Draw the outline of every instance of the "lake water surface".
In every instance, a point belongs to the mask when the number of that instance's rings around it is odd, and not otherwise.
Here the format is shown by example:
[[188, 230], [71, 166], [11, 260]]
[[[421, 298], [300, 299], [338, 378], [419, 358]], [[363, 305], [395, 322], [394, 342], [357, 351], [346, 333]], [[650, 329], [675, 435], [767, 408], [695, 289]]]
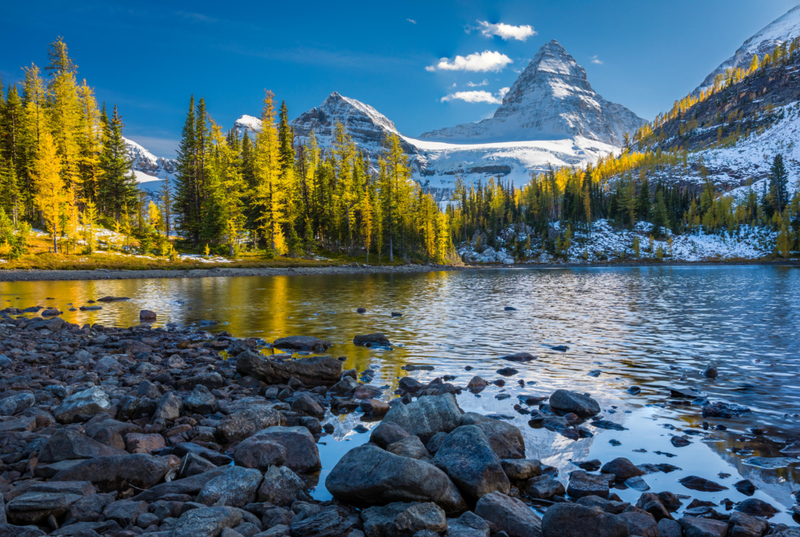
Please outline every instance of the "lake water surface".
[[[225, 330], [238, 337], [259, 337], [269, 341], [288, 335], [314, 335], [334, 342], [330, 354], [348, 357], [346, 367], [377, 370], [373, 384], [384, 387], [385, 398], [390, 399], [400, 377], [408, 375], [424, 382], [445, 375], [455, 375], [454, 384], [465, 386], [474, 374], [491, 381], [501, 378], [495, 371], [509, 365], [519, 370], [503, 387], [491, 386], [478, 395], [465, 392], [458, 398], [463, 410], [505, 415], [523, 431], [529, 456], [559, 468], [566, 483], [572, 460], [630, 458], [635, 464], [669, 462], [682, 470], [643, 476], [653, 491], [669, 490], [703, 500], [745, 499], [732, 485], [746, 476], [760, 489], [755, 495], [782, 509], [794, 504], [790, 493], [800, 488], [800, 465], [767, 470], [746, 463], [752, 457], [779, 457], [787, 442], [800, 438], [800, 268], [773, 266], [704, 266], [696, 267], [537, 269], [509, 269], [393, 275], [339, 275], [0, 283], [0, 304], [23, 307], [36, 304], [59, 307], [70, 322], [128, 326], [137, 323], [140, 309], [156, 310], [160, 324], [220, 321], [210, 332]], [[528, 418], [512, 409], [520, 394], [548, 395], [560, 387], [589, 393], [600, 402], [605, 418], [627, 427], [623, 432], [589, 427], [595, 437], [574, 441], [547, 430], [528, 427]], [[353, 431], [361, 421], [358, 414], [328, 417], [336, 430], [320, 446], [325, 467], [315, 496], [326, 498], [324, 476], [345, 451], [368, 440], [369, 433]], [[694, 387], [708, 395], [709, 400], [743, 404], [753, 411], [741, 419], [702, 419], [700, 406], [670, 401], [668, 387]], [[702, 493], [683, 488], [677, 480], [693, 474], [727, 485], [729, 491]], [[354, 335], [382, 331], [396, 346], [391, 350], [368, 349], [352, 345]], [[106, 295], [131, 297], [129, 302], [106, 304], [97, 312], [66, 311]], [[525, 350], [539, 358], [527, 364], [513, 364], [498, 357]], [[679, 448], [672, 446], [671, 436], [688, 434], [692, 444]], [[711, 362], [719, 368], [719, 378], [707, 379], [700, 373]], [[434, 365], [434, 371], [405, 372], [404, 365]], [[635, 501], [640, 491], [616, 490], [625, 501]], [[772, 519], [794, 525], [790, 516], [784, 512]], [[557, 344], [570, 347], [565, 353], [551, 349]], [[642, 387], [638, 396], [626, 391], [632, 386]], [[752, 434], [753, 427], [766, 429], [766, 435]], [[720, 422], [729, 430], [714, 430]]]

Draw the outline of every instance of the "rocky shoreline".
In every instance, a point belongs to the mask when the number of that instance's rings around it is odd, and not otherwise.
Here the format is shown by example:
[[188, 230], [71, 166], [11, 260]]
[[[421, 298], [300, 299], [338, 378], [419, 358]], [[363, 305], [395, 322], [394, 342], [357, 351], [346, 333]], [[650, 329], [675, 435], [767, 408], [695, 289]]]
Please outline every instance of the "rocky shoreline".
[[[130, 328], [73, 325], [56, 316], [19, 317], [20, 310], [0, 311], [0, 536], [64, 535], [81, 537], [150, 535], [162, 537], [437, 537], [724, 537], [800, 537], [800, 528], [769, 524], [776, 507], [756, 498], [719, 505], [668, 492], [647, 492], [642, 475], [672, 471], [669, 464], [635, 466], [627, 459], [581, 462], [569, 476], [527, 457], [523, 437], [516, 427], [502, 420], [460, 410], [455, 395], [464, 390], [480, 392], [488, 382], [476, 376], [463, 388], [440, 377], [424, 385], [409, 376], [400, 379], [397, 399], [381, 401], [382, 390], [370, 383], [375, 372], [343, 369], [344, 358], [325, 355], [331, 343], [302, 335], [268, 343], [254, 338], [238, 339], [224, 332], [216, 335], [175, 325], [155, 329], [146, 323]], [[530, 415], [531, 426], [542, 426], [568, 437], [584, 435], [584, 422], [602, 423], [601, 407], [588, 395], [559, 389], [548, 398], [520, 398], [518, 412]], [[321, 484], [318, 442], [334, 431], [326, 417], [359, 411], [378, 425], [371, 430], [370, 442], [346, 452]], [[709, 491], [721, 486], [697, 475], [680, 481], [689, 490]], [[644, 491], [635, 505], [619, 500], [614, 486]], [[357, 337], [357, 344], [382, 345], [387, 340], [377, 333]], [[309, 490], [324, 486], [334, 496], [332, 501], [313, 500]], [[713, 407], [708, 413], [736, 412], [732, 407]], [[526, 354], [507, 356], [508, 361], [526, 361]], [[154, 312], [143, 312], [142, 319], [154, 320]], [[748, 489], [746, 480], [736, 484], [738, 490]]]

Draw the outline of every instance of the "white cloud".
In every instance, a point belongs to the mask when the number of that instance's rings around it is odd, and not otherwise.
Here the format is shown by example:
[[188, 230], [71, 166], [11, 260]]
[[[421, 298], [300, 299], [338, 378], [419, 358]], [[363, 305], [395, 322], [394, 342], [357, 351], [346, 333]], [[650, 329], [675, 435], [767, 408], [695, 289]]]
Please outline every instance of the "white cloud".
[[503, 23], [492, 24], [486, 21], [478, 21], [480, 31], [483, 36], [489, 38], [495, 36], [500, 37], [504, 40], [512, 39], [525, 42], [530, 37], [538, 34], [530, 25], [515, 26]]
[[474, 53], [465, 57], [458, 55], [451, 61], [447, 58], [441, 58], [439, 62], [435, 65], [425, 67], [427, 71], [432, 72], [437, 70], [448, 71], [459, 71], [482, 72], [492, 71], [498, 72], [513, 62], [509, 57], [501, 53], [493, 51], [485, 51], [481, 53]]
[[469, 87], [478, 87], [487, 86], [490, 82], [486, 79], [485, 78], [482, 82], [478, 83], [468, 82], [466, 85]]
[[595, 55], [590, 58], [592, 64], [602, 65], [605, 63], [599, 59], [598, 56], [599, 55]]
[[496, 96], [487, 91], [463, 91], [450, 94], [441, 98], [441, 102], [447, 102], [455, 100], [461, 100], [468, 103], [478, 103], [501, 104], [503, 98], [510, 88], [506, 87], [499, 90]]
[[408, 18], [407, 21], [411, 23], [412, 24], [416, 25], [417, 23], [417, 21], [413, 19]]

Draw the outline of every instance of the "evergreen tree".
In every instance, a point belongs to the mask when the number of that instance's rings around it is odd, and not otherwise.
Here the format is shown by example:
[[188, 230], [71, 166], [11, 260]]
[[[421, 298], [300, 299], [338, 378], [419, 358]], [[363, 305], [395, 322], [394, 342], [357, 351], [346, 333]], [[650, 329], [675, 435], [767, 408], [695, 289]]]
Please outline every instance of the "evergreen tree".
[[638, 196], [636, 200], [636, 206], [635, 210], [637, 219], [641, 221], [648, 221], [651, 211], [651, 196], [648, 177], [644, 174], [640, 184]]
[[174, 207], [177, 228], [185, 238], [194, 244], [198, 244], [200, 239], [200, 228], [201, 216], [200, 211], [199, 186], [197, 182], [197, 140], [195, 124], [196, 119], [194, 96], [190, 100], [189, 108], [184, 125], [177, 155], [176, 172], [176, 181]]
[[769, 189], [767, 197], [764, 201], [765, 209], [769, 217], [776, 212], [782, 214], [788, 204], [788, 174], [786, 170], [782, 154], [777, 154], [774, 158], [770, 169], [769, 180]]
[[52, 136], [46, 129], [41, 135], [38, 154], [34, 162], [34, 175], [36, 188], [35, 203], [47, 227], [51, 233], [54, 253], [58, 253], [58, 238], [63, 228], [62, 217], [63, 207], [67, 201], [67, 196], [65, 190], [65, 183], [61, 175], [62, 169], [62, 163]]
[[127, 149], [122, 133], [123, 127], [122, 120], [115, 105], [111, 119], [107, 117], [103, 120], [103, 145], [99, 161], [99, 168], [101, 172], [97, 195], [99, 208], [101, 213], [116, 220], [120, 218], [125, 208], [135, 205], [138, 197], [135, 177], [131, 169], [131, 162], [128, 156]]
[[668, 214], [663, 191], [659, 189], [656, 193], [655, 199], [655, 203], [653, 211], [653, 224], [652, 233], [655, 238], [660, 238], [662, 235], [662, 228], [668, 228], [669, 226]]

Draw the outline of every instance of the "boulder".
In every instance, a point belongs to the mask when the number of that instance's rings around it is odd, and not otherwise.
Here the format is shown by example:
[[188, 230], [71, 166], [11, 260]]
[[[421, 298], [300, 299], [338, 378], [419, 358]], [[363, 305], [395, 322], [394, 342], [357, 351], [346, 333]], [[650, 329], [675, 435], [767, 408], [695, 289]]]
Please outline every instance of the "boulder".
[[195, 412], [199, 414], [207, 415], [216, 411], [218, 405], [216, 399], [210, 391], [205, 385], [199, 384], [194, 387], [191, 393], [184, 397], [183, 401], [185, 408], [191, 412]]
[[321, 420], [325, 415], [325, 409], [308, 393], [304, 392], [296, 396], [291, 405], [292, 411], [301, 414], [315, 417]]
[[647, 512], [651, 515], [658, 521], [665, 519], [672, 519], [669, 509], [664, 504], [661, 498], [657, 495], [653, 493], [643, 493], [636, 504], [637, 507]]
[[684, 517], [678, 521], [683, 531], [684, 537], [727, 537], [728, 524], [722, 521], [705, 518], [689, 517]]
[[629, 535], [641, 537], [660, 537], [657, 521], [649, 514], [632, 510], [621, 513], [616, 517], [624, 523], [628, 528]]
[[395, 405], [384, 417], [383, 422], [396, 424], [410, 434], [419, 437], [423, 442], [427, 442], [437, 432], [449, 433], [461, 424], [462, 412], [458, 406], [455, 397], [451, 394], [442, 394], [444, 395], [422, 397], [408, 404]]
[[148, 511], [148, 505], [146, 502], [127, 500], [120, 500], [110, 504], [105, 508], [103, 513], [106, 519], [113, 520], [123, 527], [136, 523], [138, 517]]
[[342, 362], [329, 356], [318, 356], [292, 360], [280, 361], [271, 359], [251, 351], [247, 351], [236, 357], [236, 370], [243, 376], [250, 376], [269, 384], [287, 384], [292, 377], [296, 378], [308, 386], [333, 385], [340, 381], [342, 374]]
[[305, 336], [290, 336], [275, 340], [272, 345], [275, 348], [299, 351], [324, 352], [333, 345], [329, 342], [315, 337]]
[[94, 484], [103, 492], [120, 491], [132, 486], [141, 489], [146, 489], [158, 484], [166, 474], [169, 468], [168, 462], [164, 459], [145, 454], [134, 454], [121, 456], [101, 456], [79, 462], [69, 468], [60, 471], [51, 479], [55, 481], [88, 481]]
[[729, 528], [728, 537], [761, 537], [766, 534], [770, 524], [762, 518], [742, 513], [735, 510], [731, 515], [729, 521]]
[[282, 421], [282, 414], [269, 405], [262, 404], [260, 405], [254, 405], [226, 416], [218, 423], [215, 429], [215, 435], [222, 443], [230, 443], [243, 440], [268, 427], [280, 425]]
[[519, 500], [498, 492], [493, 492], [482, 497], [477, 503], [474, 511], [477, 516], [487, 521], [498, 532], [505, 531], [509, 537], [542, 537], [542, 522], [539, 518], [529, 507]]
[[225, 528], [232, 528], [238, 525], [242, 520], [242, 513], [239, 509], [223, 506], [192, 509], [185, 512], [179, 517], [169, 537], [219, 537]]
[[597, 496], [603, 498], [608, 498], [609, 494], [609, 484], [607, 479], [601, 475], [593, 475], [581, 470], [577, 470], [571, 473], [567, 491], [570, 497], [575, 498], [580, 498], [586, 496]]
[[315, 513], [305, 516], [296, 515], [289, 524], [292, 537], [336, 537], [348, 535], [357, 518], [348, 514], [344, 509], [337, 506], [329, 506], [319, 510]]
[[150, 310], [141, 310], [139, 315], [140, 321], [145, 322], [153, 322], [157, 320], [157, 314]]
[[38, 462], [46, 464], [58, 462], [64, 460], [89, 459], [96, 457], [109, 456], [124, 456], [128, 454], [124, 451], [104, 444], [90, 438], [72, 429], [59, 429], [51, 436], [39, 452]]
[[716, 492], [724, 490], [728, 490], [728, 487], [697, 476], [688, 476], [678, 480], [682, 485], [688, 489], [703, 492]]
[[193, 496], [197, 495], [207, 482], [219, 476], [230, 468], [224, 467], [210, 470], [203, 473], [157, 485], [135, 496], [133, 500], [151, 502], [159, 499], [163, 497], [172, 496], [188, 495]]
[[422, 503], [416, 502], [410, 503], [394, 502], [384, 506], [367, 508], [362, 511], [361, 515], [364, 525], [364, 531], [367, 537], [410, 537], [422, 531], [432, 531], [437, 535], [447, 529], [447, 523], [445, 512], [435, 504], [430, 502]]
[[623, 482], [632, 477], [644, 475], [644, 472], [633, 464], [629, 459], [621, 457], [613, 460], [605, 464], [601, 469], [601, 473], [606, 474], [614, 474], [616, 482]]
[[443, 471], [425, 462], [396, 455], [385, 451], [376, 446], [368, 444], [353, 449], [344, 455], [327, 476], [325, 484], [328, 490], [336, 499], [360, 507], [366, 507], [394, 502], [434, 502], [448, 512], [457, 512], [463, 510], [466, 506], [463, 498], [456, 487]]
[[172, 421], [178, 418], [183, 408], [183, 403], [180, 398], [176, 396], [172, 391], [167, 391], [161, 398], [157, 408], [152, 417], [152, 421]]
[[491, 532], [489, 524], [485, 520], [471, 512], [467, 511], [458, 518], [448, 520], [446, 537], [490, 537]]
[[356, 379], [349, 376], [346, 376], [328, 389], [328, 394], [331, 395], [343, 397], [351, 397], [359, 385]]
[[523, 437], [520, 430], [516, 426], [501, 420], [491, 418], [475, 413], [466, 413], [462, 416], [461, 425], [474, 425], [480, 428], [485, 434], [492, 448], [500, 459], [523, 459], [525, 455], [525, 446]]
[[314, 438], [306, 427], [298, 426], [294, 427], [272, 426], [258, 432], [252, 437], [261, 440], [265, 440], [283, 446], [286, 453], [284, 465], [295, 472], [301, 473], [308, 472], [321, 468], [321, 463], [318, 449]]
[[362, 335], [356, 335], [353, 340], [353, 343], [358, 346], [375, 347], [375, 346], [382, 347], [391, 347], [391, 343], [385, 335], [381, 333], [372, 333], [374, 334]]
[[95, 415], [99, 413], [108, 411], [111, 406], [110, 402], [102, 387], [95, 386], [86, 390], [75, 393], [63, 400], [62, 404], [53, 411], [53, 415], [58, 422], [66, 424], [81, 421], [87, 421]]
[[530, 353], [524, 352], [503, 356], [499, 359], [520, 363], [524, 363], [532, 361], [538, 358]]
[[391, 444], [386, 447], [387, 451], [396, 455], [430, 462], [431, 457], [429, 452], [419, 438], [415, 436], [409, 436]]
[[166, 443], [164, 437], [159, 434], [128, 433], [125, 437], [125, 445], [128, 452], [133, 453], [150, 453], [166, 448]]
[[542, 475], [528, 480], [522, 485], [521, 490], [527, 495], [535, 499], [540, 499], [549, 500], [556, 496], [564, 496], [566, 491], [562, 483], [550, 475]]
[[243, 468], [234, 466], [229, 468], [222, 474], [208, 481], [203, 487], [197, 497], [196, 501], [209, 506], [216, 505], [224, 505], [234, 507], [242, 507], [255, 501], [257, 491], [263, 477], [259, 470]]
[[748, 515], [769, 518], [780, 512], [775, 507], [764, 501], [757, 498], [748, 498], [738, 504], [735, 508], [735, 510]]
[[266, 502], [281, 507], [286, 507], [298, 500], [307, 500], [307, 496], [305, 492], [306, 486], [304, 482], [293, 472], [288, 468], [284, 467], [272, 466], [265, 472], [263, 480], [258, 490], [258, 502]]
[[572, 391], [562, 389], [555, 392], [550, 396], [549, 403], [552, 409], [560, 412], [569, 413], [573, 413], [582, 418], [588, 418], [594, 416], [600, 412], [599, 404], [594, 399], [587, 395]]
[[598, 509], [570, 503], [560, 503], [550, 506], [547, 510], [541, 522], [543, 537], [628, 537], [629, 533], [628, 526], [616, 516], [602, 511]]
[[542, 466], [540, 461], [532, 459], [502, 459], [501, 464], [506, 474], [511, 481], [525, 481], [534, 477], [540, 476], [542, 472]]
[[385, 449], [389, 445], [409, 437], [412, 436], [400, 426], [394, 423], [386, 422], [384, 419], [380, 424], [373, 429], [370, 437], [370, 441]]
[[235, 450], [233, 458], [237, 465], [248, 468], [254, 468], [263, 472], [272, 466], [281, 466], [286, 462], [287, 454], [287, 450], [283, 445], [268, 439], [253, 436], [239, 443]]
[[27, 392], [23, 392], [1, 399], [0, 400], [0, 416], [11, 416], [19, 413], [33, 406], [36, 401], [33, 394]]
[[503, 469], [499, 459], [492, 449], [486, 436], [480, 428], [474, 425], [465, 425], [457, 428], [448, 434], [435, 456], [434, 464], [445, 472], [457, 486], [465, 498], [473, 502], [492, 492], [508, 493], [510, 489], [510, 483]]
[[683, 536], [681, 525], [677, 522], [671, 519], [665, 519], [660, 519], [657, 526], [659, 531], [659, 537], [681, 537]]

